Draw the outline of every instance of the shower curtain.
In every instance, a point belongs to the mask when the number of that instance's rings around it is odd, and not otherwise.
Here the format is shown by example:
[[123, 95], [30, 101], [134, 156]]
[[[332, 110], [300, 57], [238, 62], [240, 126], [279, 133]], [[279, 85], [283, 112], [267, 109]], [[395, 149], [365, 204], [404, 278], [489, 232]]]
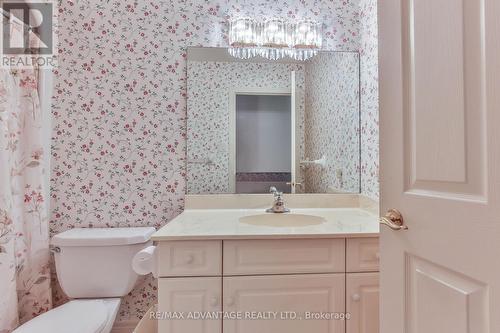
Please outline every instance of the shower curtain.
[[[45, 202], [47, 190], [44, 179], [48, 177], [45, 160], [48, 156], [42, 145], [42, 121], [44, 116], [41, 112], [38, 90], [38, 71], [32, 67], [15, 68], [0, 67], [0, 333], [10, 332], [20, 324], [48, 310], [51, 306], [51, 296], [49, 266], [49, 243], [47, 206]], [[22, 38], [21, 27], [13, 23], [11, 30], [13, 38]]]

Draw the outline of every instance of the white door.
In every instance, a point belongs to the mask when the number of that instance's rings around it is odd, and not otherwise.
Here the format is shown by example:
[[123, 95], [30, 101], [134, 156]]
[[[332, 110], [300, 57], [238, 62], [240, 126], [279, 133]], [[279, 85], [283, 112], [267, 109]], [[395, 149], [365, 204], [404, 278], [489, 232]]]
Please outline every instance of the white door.
[[[222, 323], [221, 319], [217, 319], [218, 312], [222, 311], [221, 299], [222, 295], [222, 282], [220, 277], [187, 277], [185, 278], [160, 278], [158, 281], [158, 309], [160, 316], [158, 319], [158, 333], [184, 333], [188, 332], [205, 333], [222, 333]], [[209, 319], [204, 319], [197, 317], [202, 315]]]
[[[344, 333], [344, 321], [325, 318], [308, 317], [307, 312], [318, 314], [323, 313], [343, 315], [345, 304], [345, 274], [307, 274], [301, 275], [246, 276], [236, 277], [223, 277], [224, 300], [223, 308], [226, 313], [241, 313], [244, 317], [239, 320], [223, 320], [223, 333], [302, 333], [306, 332], [323, 333]], [[246, 316], [253, 313], [257, 316], [267, 314], [267, 318]]]
[[346, 313], [350, 313], [350, 319], [346, 321], [346, 333], [379, 333], [379, 272], [374, 273], [348, 273], [346, 276]]
[[408, 230], [396, 231], [381, 225], [381, 333], [496, 333], [500, 331], [500, 0], [379, 0], [380, 125], [381, 141], [381, 213], [393, 207], [401, 212]]

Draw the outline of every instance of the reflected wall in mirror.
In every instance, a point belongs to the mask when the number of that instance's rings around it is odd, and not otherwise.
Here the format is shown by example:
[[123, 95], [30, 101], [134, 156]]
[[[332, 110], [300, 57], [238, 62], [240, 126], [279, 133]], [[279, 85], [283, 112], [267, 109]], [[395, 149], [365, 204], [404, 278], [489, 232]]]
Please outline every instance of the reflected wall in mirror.
[[225, 48], [189, 48], [187, 74], [187, 194], [254, 193], [268, 193], [271, 185], [286, 193], [360, 193], [359, 54], [354, 52], [322, 52], [308, 61], [300, 62], [288, 59], [273, 61], [257, 58], [242, 60], [231, 57]]

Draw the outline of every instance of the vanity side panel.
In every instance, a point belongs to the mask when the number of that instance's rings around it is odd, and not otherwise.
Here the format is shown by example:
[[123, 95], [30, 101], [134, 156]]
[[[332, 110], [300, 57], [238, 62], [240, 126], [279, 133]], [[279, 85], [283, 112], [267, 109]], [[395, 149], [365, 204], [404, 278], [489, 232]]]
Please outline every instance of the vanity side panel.
[[223, 271], [223, 275], [246, 275], [279, 274], [318, 273], [338, 273], [345, 272], [345, 239], [300, 239], [298, 240], [246, 240], [224, 241]]

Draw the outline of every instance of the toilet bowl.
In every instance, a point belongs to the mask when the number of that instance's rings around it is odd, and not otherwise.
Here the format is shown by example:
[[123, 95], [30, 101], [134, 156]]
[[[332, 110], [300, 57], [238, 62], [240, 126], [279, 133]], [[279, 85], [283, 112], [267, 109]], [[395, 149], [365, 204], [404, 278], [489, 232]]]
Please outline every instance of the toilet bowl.
[[146, 228], [78, 228], [66, 231], [53, 237], [51, 243], [55, 258], [57, 277], [62, 289], [72, 300], [41, 315], [29, 321], [12, 332], [15, 333], [110, 333], [123, 296], [127, 295], [133, 288], [139, 275], [132, 270], [132, 259], [135, 254], [144, 248], [153, 244], [150, 238], [156, 229]]

